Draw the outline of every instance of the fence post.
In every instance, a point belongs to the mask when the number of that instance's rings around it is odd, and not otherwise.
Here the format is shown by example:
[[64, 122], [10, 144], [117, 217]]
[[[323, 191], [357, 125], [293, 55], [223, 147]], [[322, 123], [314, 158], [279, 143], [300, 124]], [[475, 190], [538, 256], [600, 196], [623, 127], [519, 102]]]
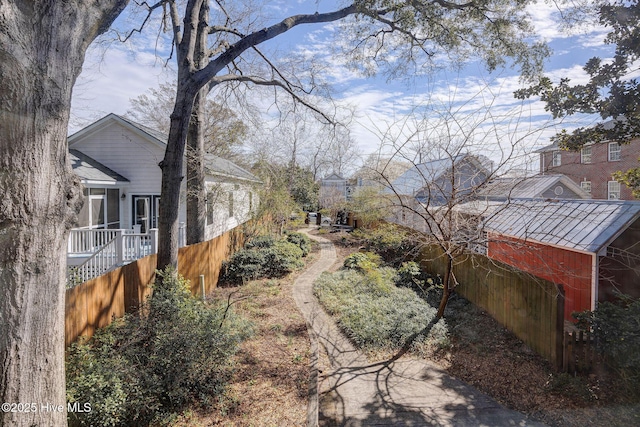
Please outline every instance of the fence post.
[[156, 254], [158, 251], [158, 228], [154, 228], [149, 230], [150, 237], [151, 253], [152, 254]]
[[565, 299], [565, 294], [563, 286], [560, 284], [555, 284], [558, 291], [556, 299], [556, 331], [555, 350], [556, 368], [559, 372], [563, 371], [565, 358], [564, 333], [564, 321]]
[[206, 301], [205, 279], [205, 276], [203, 275], [199, 275], [199, 280], [201, 295], [202, 300], [205, 301]]

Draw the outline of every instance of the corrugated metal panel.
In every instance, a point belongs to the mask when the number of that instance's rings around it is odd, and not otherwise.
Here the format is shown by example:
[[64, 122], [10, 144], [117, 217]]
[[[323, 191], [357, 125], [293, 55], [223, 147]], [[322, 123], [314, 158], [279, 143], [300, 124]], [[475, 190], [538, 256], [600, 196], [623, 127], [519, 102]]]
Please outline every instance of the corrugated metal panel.
[[513, 236], [522, 239], [530, 239], [545, 243], [593, 253], [597, 251], [635, 218], [640, 215], [640, 203], [625, 201], [557, 201], [519, 200], [503, 204], [503, 208], [498, 208], [492, 216], [486, 219], [486, 226], [488, 230]]

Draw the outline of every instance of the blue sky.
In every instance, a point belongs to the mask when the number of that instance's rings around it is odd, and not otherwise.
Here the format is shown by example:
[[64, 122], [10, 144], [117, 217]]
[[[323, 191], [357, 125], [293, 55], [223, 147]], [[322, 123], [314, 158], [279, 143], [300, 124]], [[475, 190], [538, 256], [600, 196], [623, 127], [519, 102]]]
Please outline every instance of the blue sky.
[[[325, 62], [324, 79], [331, 83], [336, 101], [355, 109], [355, 117], [350, 126], [351, 134], [358, 146], [362, 158], [380, 149], [382, 143], [387, 147], [404, 144], [421, 132], [423, 138], [434, 138], [434, 130], [444, 122], [459, 121], [459, 127], [491, 128], [490, 133], [506, 140], [508, 145], [518, 141], [519, 158], [525, 158], [533, 149], [549, 144], [549, 137], [561, 128], [572, 128], [581, 123], [598, 120], [592, 117], [552, 122], [542, 103], [535, 101], [523, 103], [514, 99], [512, 93], [522, 85], [513, 69], [500, 69], [490, 74], [475, 62], [460, 71], [444, 71], [407, 80], [389, 80], [384, 76], [364, 78], [346, 67], [343, 60], [330, 53], [331, 36], [336, 24], [299, 27], [274, 40], [264, 48], [320, 57]], [[129, 107], [129, 100], [162, 83], [173, 79], [173, 59], [165, 66], [167, 41], [151, 30], [133, 38], [132, 43], [95, 44], [87, 54], [87, 60], [73, 93], [71, 133], [108, 113], [124, 114]], [[596, 27], [582, 29], [571, 34], [559, 32], [558, 13], [554, 6], [540, 2], [529, 9], [538, 35], [550, 44], [553, 54], [546, 66], [546, 73], [555, 80], [568, 76], [575, 82], [585, 81], [582, 65], [592, 56], [610, 57], [612, 48], [603, 44], [604, 32]], [[331, 9], [334, 2], [319, 0], [315, 1], [266, 1], [260, 11], [267, 25], [293, 13], [312, 13]], [[122, 27], [129, 25], [124, 16], [117, 23]]]

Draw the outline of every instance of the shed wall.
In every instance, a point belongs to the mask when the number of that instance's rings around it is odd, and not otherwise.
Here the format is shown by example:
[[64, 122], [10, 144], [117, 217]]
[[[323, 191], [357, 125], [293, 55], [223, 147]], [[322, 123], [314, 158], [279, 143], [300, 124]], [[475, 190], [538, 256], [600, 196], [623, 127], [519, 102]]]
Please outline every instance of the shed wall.
[[587, 254], [572, 251], [528, 241], [524, 241], [512, 238], [489, 234], [488, 256], [492, 258], [515, 267], [529, 273], [557, 284], [562, 284], [565, 292], [565, 309], [564, 316], [565, 320], [573, 321], [571, 313], [575, 311], [591, 310], [592, 262], [592, 256]]

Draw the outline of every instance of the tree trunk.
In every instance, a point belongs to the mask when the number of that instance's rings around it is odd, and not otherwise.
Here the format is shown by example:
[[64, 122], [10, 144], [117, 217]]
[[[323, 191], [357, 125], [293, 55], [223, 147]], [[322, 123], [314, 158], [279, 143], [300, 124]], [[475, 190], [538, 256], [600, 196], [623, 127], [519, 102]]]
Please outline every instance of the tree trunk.
[[[191, 103], [183, 101], [176, 101], [176, 106], [172, 115], [169, 138], [164, 158], [160, 164], [162, 171], [162, 177], [158, 235], [159, 233], [157, 268], [163, 271], [168, 265], [177, 269], [178, 253], [179, 212], [181, 183], [183, 179], [183, 160], [189, 124]], [[178, 97], [185, 98], [189, 101], [193, 100], [181, 95], [178, 89]]]
[[451, 257], [447, 255], [447, 262], [445, 272], [443, 279], [443, 293], [436, 316], [436, 319], [440, 319], [444, 316], [444, 312], [446, 308], [452, 290], [451, 285], [453, 261]]
[[[204, 144], [205, 130], [206, 99], [209, 87], [205, 86], [199, 90], [194, 100], [189, 130], [189, 147], [187, 161], [187, 244], [202, 243], [205, 239], [206, 213], [206, 201], [207, 193], [205, 181], [205, 149]], [[209, 12], [208, 2], [203, 2], [200, 8], [198, 16], [198, 29], [195, 47], [195, 60], [197, 68], [202, 69], [208, 62], [207, 47]]]
[[[50, 1], [37, 2], [2, 2], [0, 10], [0, 139], [0, 244], [0, 397], [2, 403], [15, 404], [15, 412], [0, 411], [0, 426], [66, 426], [66, 409], [64, 355], [66, 240], [81, 204], [81, 185], [71, 170], [66, 142], [72, 87], [81, 69], [85, 51], [92, 40], [107, 28], [126, 4], [126, 0], [115, 0], [89, 3]], [[28, 404], [27, 408], [16, 404]]]
[[206, 200], [207, 194], [205, 182], [204, 147], [204, 127], [203, 123], [205, 111], [205, 104], [206, 100], [204, 97], [206, 89], [201, 89], [194, 102], [189, 129], [187, 157], [187, 244], [193, 244], [203, 242], [205, 238], [206, 214]]

